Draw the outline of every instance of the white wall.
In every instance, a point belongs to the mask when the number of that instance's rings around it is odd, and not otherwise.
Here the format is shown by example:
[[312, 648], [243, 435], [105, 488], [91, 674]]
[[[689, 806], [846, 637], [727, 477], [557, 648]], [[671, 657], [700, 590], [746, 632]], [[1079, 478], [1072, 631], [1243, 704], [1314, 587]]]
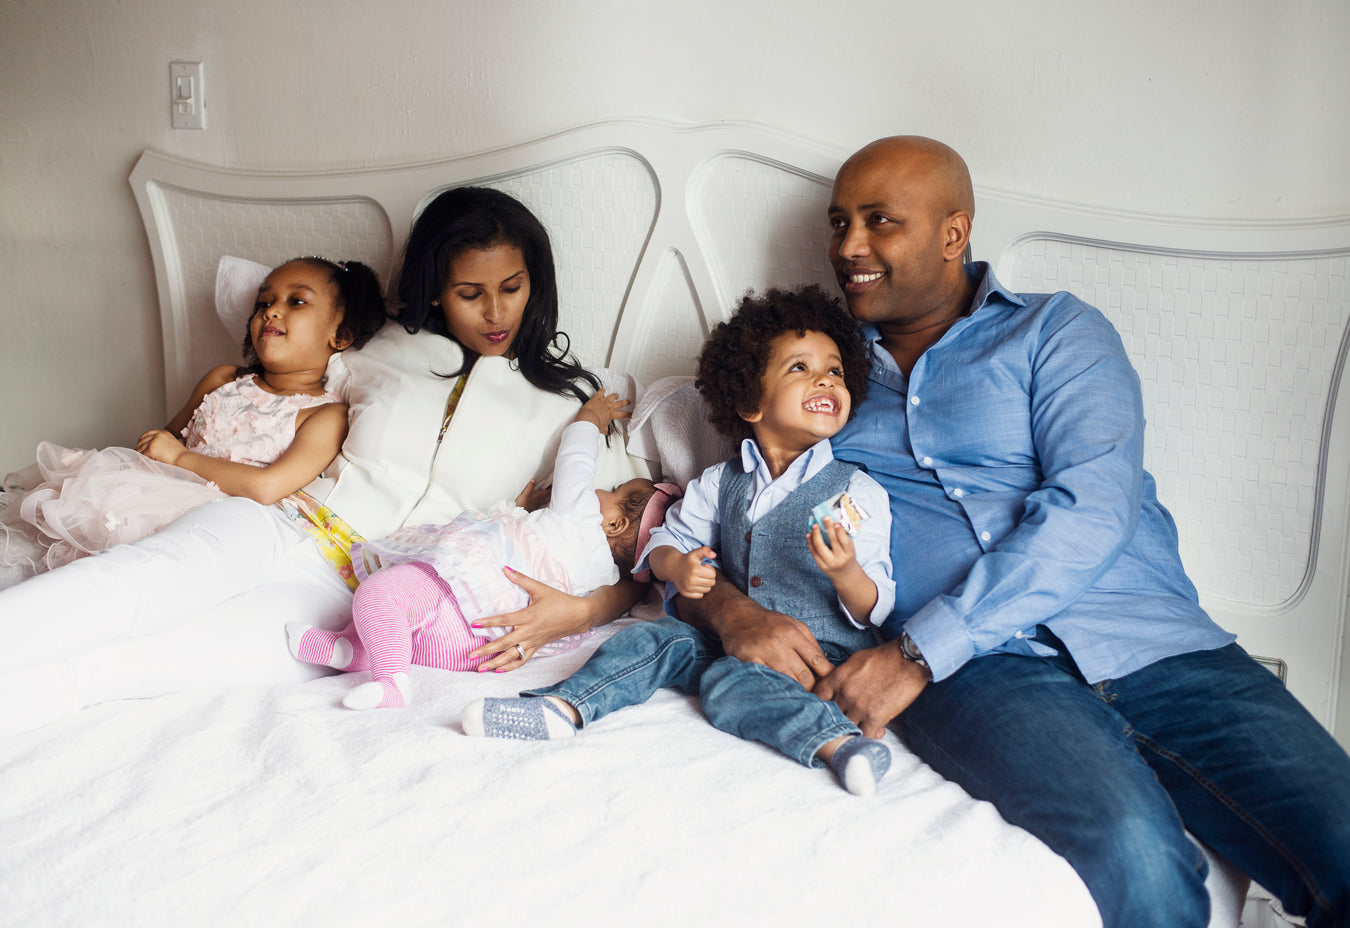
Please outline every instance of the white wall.
[[[642, 115], [688, 122], [748, 119], [807, 133], [846, 152], [879, 135], [905, 131], [941, 137], [966, 155], [977, 184], [1131, 210], [1221, 218], [1283, 219], [1350, 215], [1350, 55], [1350, 5], [1343, 0], [1107, 3], [981, 0], [941, 8], [912, 0], [766, 0], [751, 5], [719, 1], [333, 0], [318, 4], [288, 0], [43, 0], [0, 0], [0, 471], [29, 462], [40, 438], [80, 446], [126, 443], [165, 418], [156, 298], [149, 252], [126, 177], [138, 153], [146, 147], [218, 165], [281, 169], [366, 166], [438, 158], [506, 144], [603, 117]], [[204, 133], [169, 129], [168, 61], [205, 60], [209, 123]]]
[[[527, 3], [522, 0], [336, 0], [314, 5], [287, 0], [0, 1], [0, 470], [27, 461], [39, 438], [79, 445], [125, 443], [164, 418], [158, 324], [148, 248], [125, 178], [139, 150], [148, 147], [219, 165], [286, 169], [369, 165], [435, 158], [500, 145], [603, 117], [645, 115], [692, 122], [747, 118], [794, 129], [848, 150], [876, 136], [906, 130], [941, 137], [965, 153], [979, 184], [1136, 210], [1244, 219], [1349, 214], [1350, 60], [1341, 47], [1350, 32], [1350, 3], [1242, 2], [1099, 4], [978, 0], [947, 11], [907, 0], [862, 0], [848, 5], [796, 0], [740, 5], [710, 0]], [[209, 124], [205, 133], [169, 129], [167, 64], [175, 58], [206, 61]]]

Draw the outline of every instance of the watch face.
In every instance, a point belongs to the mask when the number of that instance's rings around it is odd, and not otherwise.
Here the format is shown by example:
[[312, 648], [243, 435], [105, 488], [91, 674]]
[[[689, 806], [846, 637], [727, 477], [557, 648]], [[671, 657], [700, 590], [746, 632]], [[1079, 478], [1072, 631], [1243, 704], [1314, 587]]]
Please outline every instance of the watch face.
[[921, 653], [907, 632], [902, 633], [901, 641], [902, 651], [907, 659], [921, 664], [925, 663]]

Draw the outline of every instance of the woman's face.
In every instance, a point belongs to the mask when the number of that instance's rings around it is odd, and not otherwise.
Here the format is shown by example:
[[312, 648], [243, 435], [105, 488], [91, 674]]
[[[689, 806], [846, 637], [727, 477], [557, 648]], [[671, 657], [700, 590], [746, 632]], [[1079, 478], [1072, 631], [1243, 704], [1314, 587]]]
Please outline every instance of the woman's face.
[[465, 347], [483, 356], [511, 356], [511, 349], [521, 324], [530, 295], [530, 279], [521, 250], [516, 245], [503, 244], [463, 252], [451, 262], [446, 285], [440, 297], [440, 305], [450, 333]]

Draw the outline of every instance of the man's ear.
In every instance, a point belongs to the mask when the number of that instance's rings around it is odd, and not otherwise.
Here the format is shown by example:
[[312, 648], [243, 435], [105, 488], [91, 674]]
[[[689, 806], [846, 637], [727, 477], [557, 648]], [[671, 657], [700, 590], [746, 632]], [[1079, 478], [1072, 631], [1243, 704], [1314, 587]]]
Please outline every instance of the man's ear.
[[333, 337], [330, 341], [330, 347], [336, 351], [342, 351], [351, 346], [354, 340], [350, 337], [339, 334]]
[[970, 214], [962, 209], [948, 215], [944, 221], [943, 256], [945, 260], [964, 260], [965, 253], [968, 245], [972, 226], [972, 219]]
[[744, 411], [738, 411], [739, 417], [746, 422], [752, 424], [758, 422], [763, 418], [763, 414], [761, 410], [757, 410], [751, 413], [748, 413]]
[[629, 527], [631, 520], [626, 516], [619, 516], [604, 522], [603, 529], [607, 537], [617, 537], [622, 535]]

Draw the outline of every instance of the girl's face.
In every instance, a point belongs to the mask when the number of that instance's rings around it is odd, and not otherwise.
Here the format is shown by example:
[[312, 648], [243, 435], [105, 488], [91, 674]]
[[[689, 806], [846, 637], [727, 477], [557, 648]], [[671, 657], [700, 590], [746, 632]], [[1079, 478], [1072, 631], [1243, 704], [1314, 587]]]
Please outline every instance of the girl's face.
[[455, 339], [470, 350], [487, 357], [512, 357], [511, 349], [521, 324], [530, 295], [530, 278], [521, 250], [515, 245], [501, 244], [482, 249], [472, 249], [461, 253], [451, 263], [446, 284], [439, 301], [449, 331]]
[[328, 270], [297, 261], [279, 266], [270, 273], [260, 288], [249, 327], [253, 346], [265, 371], [272, 374], [293, 373], [325, 368], [331, 354], [346, 347], [337, 331], [344, 315], [337, 304], [337, 288], [330, 282]]
[[761, 401], [759, 411], [741, 416], [753, 425], [759, 444], [766, 449], [781, 448], [802, 451], [838, 432], [849, 419], [850, 401], [839, 352], [833, 340], [822, 332], [807, 330], [802, 336], [793, 331], [780, 334], [771, 342], [770, 355], [761, 382]]

